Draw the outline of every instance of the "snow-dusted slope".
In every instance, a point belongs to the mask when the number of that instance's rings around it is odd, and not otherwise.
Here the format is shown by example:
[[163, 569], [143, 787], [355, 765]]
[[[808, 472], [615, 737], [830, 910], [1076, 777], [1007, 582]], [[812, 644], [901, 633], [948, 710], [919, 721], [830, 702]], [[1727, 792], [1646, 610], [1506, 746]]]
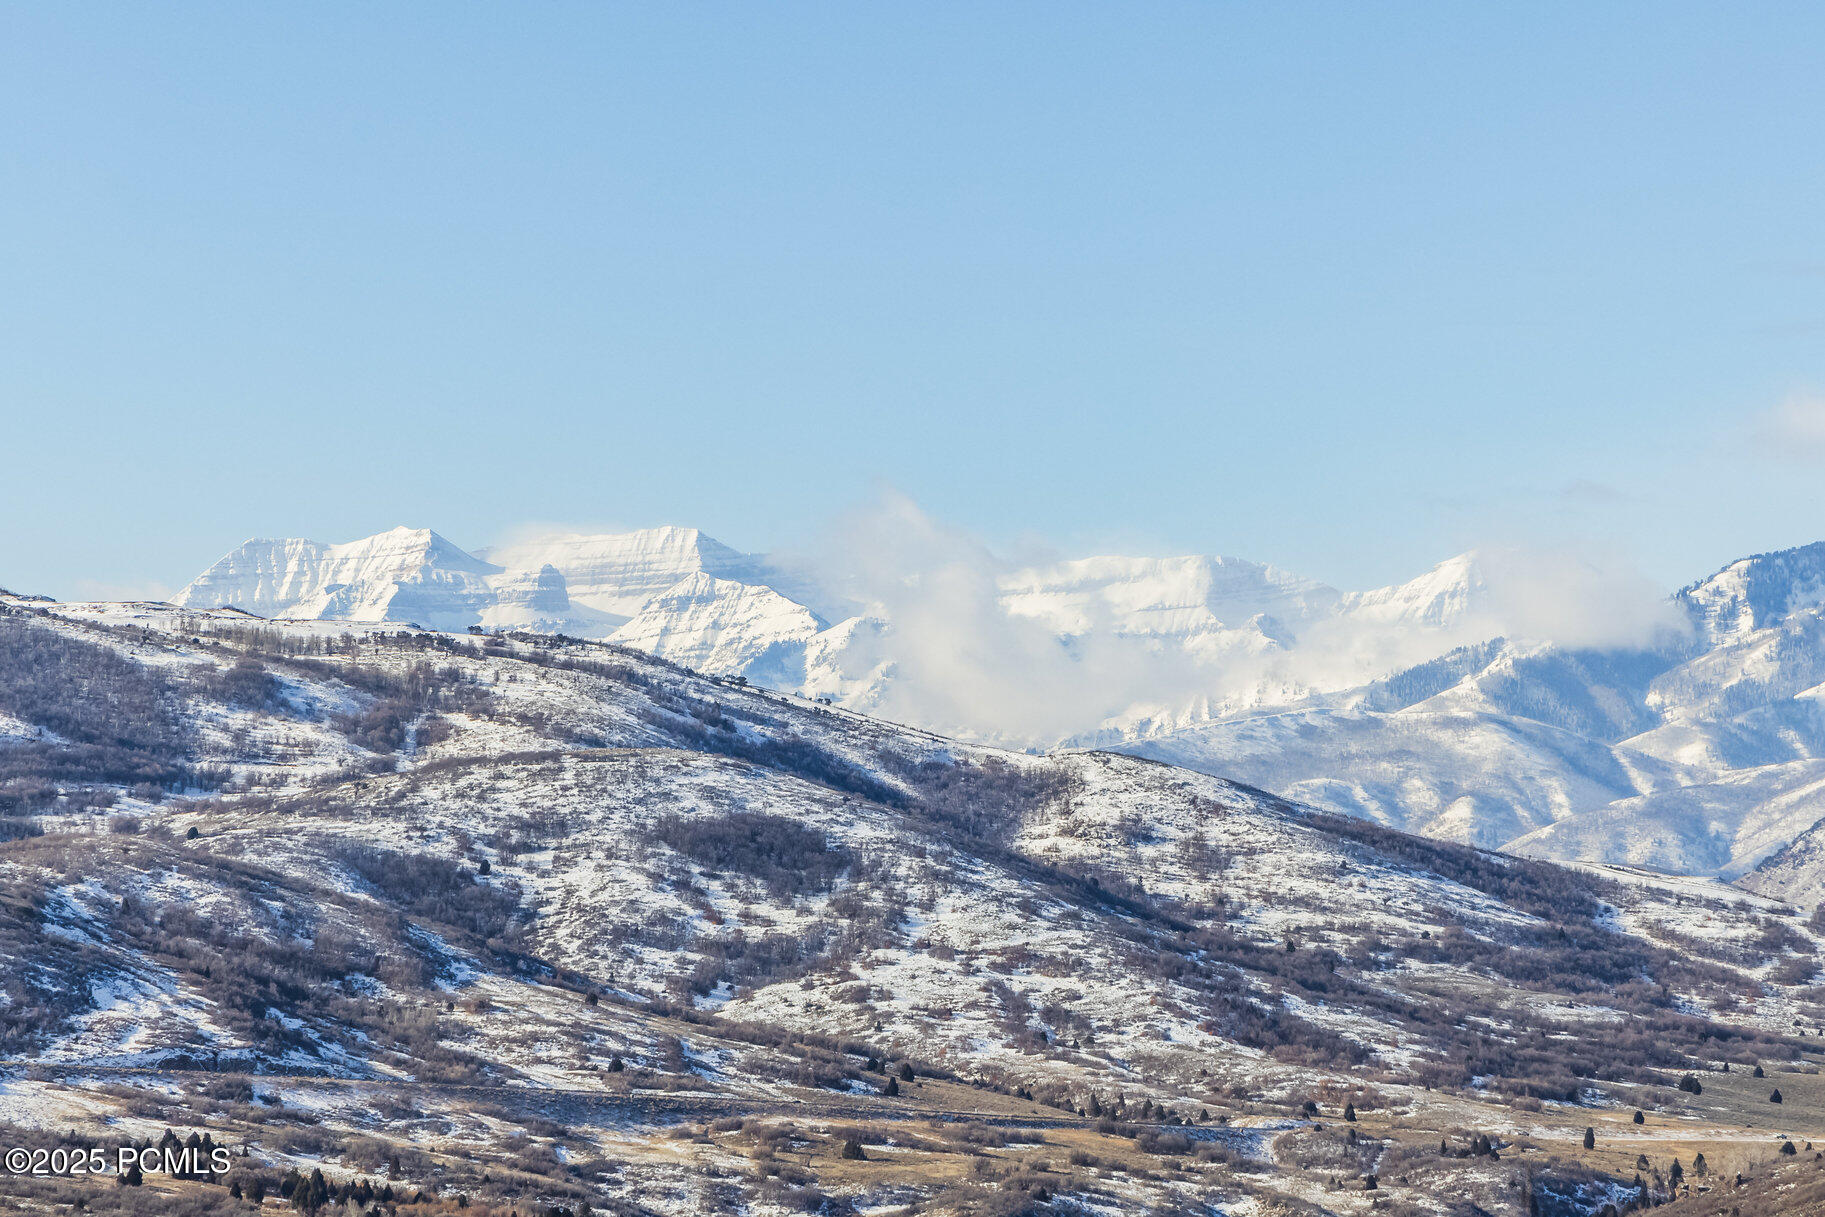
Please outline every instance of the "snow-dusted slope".
[[1666, 787], [1599, 806], [1508, 842], [1510, 850], [1531, 856], [1564, 859], [1599, 859], [1683, 874], [1715, 874], [1734, 879], [1808, 829], [1825, 813], [1825, 762], [1811, 761], [1728, 771], [1713, 780]]
[[1825, 605], [1825, 541], [1793, 549], [1744, 558], [1681, 591], [1679, 595], [1705, 638], [1715, 641], [1734, 640], [1767, 626], [1797, 610]]
[[1406, 830], [1492, 848], [1582, 809], [1598, 807], [1635, 792], [1630, 772], [1605, 746], [1544, 724], [1441, 709], [1385, 715], [1367, 711], [1311, 709], [1247, 715], [1126, 746], [1122, 750], [1210, 772], [1220, 772], [1296, 799]]
[[[1768, 897], [1787, 901], [1806, 909], [1815, 909], [1825, 903], [1825, 817], [1821, 817], [1739, 881], [1743, 887]], [[1825, 774], [1821, 774], [1820, 785], [1825, 787]], [[1815, 809], [1825, 804], [1814, 803]]]

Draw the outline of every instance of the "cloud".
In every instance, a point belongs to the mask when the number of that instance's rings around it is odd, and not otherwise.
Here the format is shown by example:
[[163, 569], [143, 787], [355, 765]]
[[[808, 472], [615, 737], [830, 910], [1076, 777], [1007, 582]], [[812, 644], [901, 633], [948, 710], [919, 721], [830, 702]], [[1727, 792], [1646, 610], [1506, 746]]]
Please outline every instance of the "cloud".
[[[1619, 555], [1518, 548], [1484, 550], [1452, 559], [1406, 585], [1326, 605], [1322, 592], [1302, 619], [1263, 620], [1231, 600], [1215, 604], [1221, 625], [1205, 617], [1195, 584], [1174, 584], [1171, 563], [1101, 596], [1090, 579], [1037, 611], [1010, 612], [1008, 582], [1046, 569], [1057, 587], [1057, 553], [1041, 549], [1009, 559], [975, 536], [935, 520], [904, 494], [891, 491], [841, 521], [807, 559], [807, 573], [883, 623], [881, 633], [858, 634], [837, 663], [852, 678], [888, 665], [868, 708], [885, 716], [975, 738], [1046, 745], [1140, 723], [1175, 724], [1322, 691], [1349, 689], [1458, 647], [1498, 636], [1577, 647], [1645, 646], [1684, 627], [1666, 593]], [[1141, 622], [1153, 607], [1191, 629], [1190, 639], [1149, 636]]]
[[1757, 452], [1776, 459], [1813, 461], [1825, 459], [1825, 397], [1813, 394], [1797, 394], [1758, 416], [1751, 425], [1751, 440]]
[[[1140, 702], [1181, 702], [1217, 685], [1221, 674], [1145, 638], [1119, 635], [1104, 621], [1065, 637], [1043, 620], [1009, 613], [1002, 602], [1002, 582], [1023, 565], [1056, 557], [1027, 542], [1018, 564], [995, 553], [979, 539], [935, 521], [905, 495], [885, 490], [874, 503], [845, 517], [810, 557], [812, 569], [868, 614], [886, 621], [878, 652], [894, 669], [873, 709], [887, 716], [981, 738], [1046, 744], [1089, 729]], [[851, 672], [876, 654], [844, 656]]]
[[1620, 554], [1582, 554], [1566, 550], [1508, 548], [1478, 553], [1486, 590], [1486, 605], [1473, 623], [1512, 639], [1549, 642], [1568, 647], [1635, 647], [1648, 645], [1688, 629], [1687, 622], [1667, 593]]

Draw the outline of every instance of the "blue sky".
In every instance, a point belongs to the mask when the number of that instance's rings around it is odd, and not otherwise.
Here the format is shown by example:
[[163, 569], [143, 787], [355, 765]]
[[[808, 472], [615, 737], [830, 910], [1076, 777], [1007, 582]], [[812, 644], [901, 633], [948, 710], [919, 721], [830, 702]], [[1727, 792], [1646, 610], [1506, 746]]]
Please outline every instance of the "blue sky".
[[1517, 542], [1595, 550], [1671, 586], [1741, 554], [1825, 538], [1825, 147], [1821, 9], [1765, 5], [232, 6], [28, 4], [0, 9], [0, 585], [66, 596], [175, 586], [249, 534], [345, 539], [406, 522], [479, 546], [531, 521], [606, 528], [689, 522], [745, 549], [802, 543], [887, 485], [997, 547], [1039, 536], [1067, 551], [1226, 552], [1266, 560], [1348, 587], [1393, 581], [1473, 544]]

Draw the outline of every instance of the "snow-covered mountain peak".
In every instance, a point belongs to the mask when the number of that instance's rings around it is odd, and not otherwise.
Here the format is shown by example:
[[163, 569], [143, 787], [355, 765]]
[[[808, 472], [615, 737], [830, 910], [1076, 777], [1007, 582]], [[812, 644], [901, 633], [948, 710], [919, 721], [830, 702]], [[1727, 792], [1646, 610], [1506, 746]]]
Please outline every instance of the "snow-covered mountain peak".
[[410, 576], [429, 570], [459, 572], [479, 576], [499, 575], [503, 568], [487, 562], [462, 549], [431, 529], [399, 526], [370, 537], [328, 548], [335, 559], [365, 572], [385, 568], [395, 568]]
[[628, 618], [637, 615], [651, 598], [667, 591], [692, 574], [701, 573], [739, 582], [759, 582], [763, 567], [759, 559], [732, 549], [694, 528], [667, 526], [616, 534], [561, 534], [477, 551], [486, 559], [513, 570], [551, 565], [564, 574], [572, 600], [598, 610]]
[[1449, 558], [1411, 581], [1343, 597], [1343, 611], [1355, 619], [1388, 627], [1419, 627], [1431, 629], [1450, 629], [1488, 608], [1489, 587], [1483, 556], [1473, 549]]
[[487, 577], [501, 573], [501, 568], [479, 560], [430, 529], [399, 527], [351, 542], [328, 545], [301, 539], [251, 539], [230, 552], [185, 587], [174, 599], [180, 606], [204, 608], [231, 605], [262, 616], [321, 617], [364, 621], [416, 619], [398, 614], [427, 611], [440, 622], [449, 621], [451, 608], [487, 598]]

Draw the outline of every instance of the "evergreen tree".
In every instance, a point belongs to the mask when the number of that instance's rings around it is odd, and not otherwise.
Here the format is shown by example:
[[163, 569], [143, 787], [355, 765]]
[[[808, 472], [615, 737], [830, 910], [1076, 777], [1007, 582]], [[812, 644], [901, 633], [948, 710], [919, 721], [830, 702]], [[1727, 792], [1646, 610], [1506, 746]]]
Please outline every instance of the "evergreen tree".
[[1595, 1149], [1595, 1140], [1594, 1127], [1587, 1127], [1584, 1132], [1583, 1139], [1583, 1148], [1587, 1150]]
[[1781, 1104], [1783, 1100], [1780, 1090], [1776, 1089], [1769, 1095], [1769, 1102], [1775, 1104]]
[[291, 1203], [293, 1207], [307, 1214], [315, 1214], [331, 1200], [331, 1190], [320, 1168], [314, 1168], [309, 1178], [295, 1187], [291, 1195]]
[[1638, 1109], [1633, 1114], [1632, 1119], [1632, 1123], [1636, 1125], [1642, 1125], [1645, 1121], [1643, 1112]]
[[1356, 1111], [1352, 1103], [1347, 1103], [1343, 1115], [1343, 1119], [1349, 1123], [1354, 1123], [1357, 1119]]
[[1752, 1075], [1755, 1078], [1765, 1078], [1765, 1072], [1763, 1067], [1758, 1064], [1754, 1069]]

